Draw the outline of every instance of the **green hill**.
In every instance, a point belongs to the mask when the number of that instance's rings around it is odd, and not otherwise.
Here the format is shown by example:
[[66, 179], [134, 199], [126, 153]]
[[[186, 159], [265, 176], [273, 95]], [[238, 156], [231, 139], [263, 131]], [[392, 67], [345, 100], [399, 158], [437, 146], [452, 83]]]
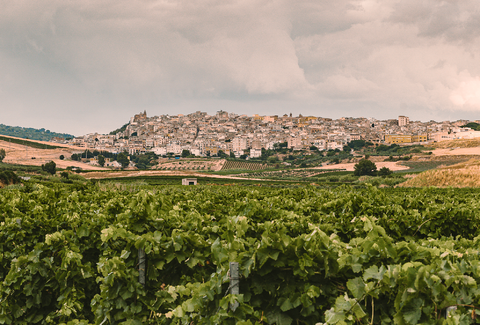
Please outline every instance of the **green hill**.
[[52, 132], [49, 130], [41, 129], [29, 128], [14, 126], [8, 126], [0, 123], [0, 135], [14, 136], [15, 137], [35, 140], [44, 141], [49, 141], [55, 137], [68, 139], [66, 138], [73, 138], [74, 136], [70, 134]]

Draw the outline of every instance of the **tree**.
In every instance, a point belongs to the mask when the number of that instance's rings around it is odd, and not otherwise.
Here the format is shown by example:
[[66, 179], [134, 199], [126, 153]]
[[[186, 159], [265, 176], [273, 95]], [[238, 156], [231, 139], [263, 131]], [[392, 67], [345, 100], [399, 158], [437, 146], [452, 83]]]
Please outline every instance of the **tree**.
[[1, 163], [6, 156], [6, 153], [4, 149], [2, 149], [4, 148], [0, 149], [0, 161]]
[[189, 154], [191, 154], [189, 150], [183, 149], [181, 155], [184, 159], [185, 158], [189, 156], [191, 155]]
[[45, 171], [50, 174], [53, 175], [56, 173], [56, 166], [55, 162], [51, 161], [47, 163], [42, 165], [41, 167], [43, 171]]
[[139, 169], [147, 169], [150, 161], [149, 162], [149, 157], [145, 155], [141, 155], [143, 156], [138, 157], [137, 162], [135, 166]]
[[366, 146], [366, 144], [365, 140], [353, 140], [348, 143], [348, 146], [356, 151], [361, 149]]
[[378, 172], [378, 176], [379, 176], [385, 177], [390, 175], [394, 172], [390, 170], [390, 169], [386, 167], [382, 167]]
[[117, 158], [117, 162], [121, 164], [123, 169], [129, 166], [130, 160], [128, 158], [127, 154], [124, 152], [122, 152], [118, 154]]
[[369, 175], [373, 176], [377, 174], [377, 169], [376, 165], [372, 161], [365, 159], [361, 159], [354, 167], [354, 175], [356, 176]]
[[269, 157], [267, 161], [269, 162], [267, 163], [274, 164], [275, 164], [279, 162], [279, 160], [277, 156], [271, 156], [273, 157]]
[[102, 168], [105, 164], [105, 157], [103, 155], [99, 155], [97, 157], [98, 163]]
[[64, 160], [65, 156], [64, 158], [64, 155], [60, 155], [59, 158], [60, 160]]

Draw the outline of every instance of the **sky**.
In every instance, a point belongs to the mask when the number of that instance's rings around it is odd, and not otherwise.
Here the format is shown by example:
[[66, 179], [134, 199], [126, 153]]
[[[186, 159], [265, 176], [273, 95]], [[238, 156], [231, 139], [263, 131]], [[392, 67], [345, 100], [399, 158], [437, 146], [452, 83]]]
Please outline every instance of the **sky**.
[[41, 128], [78, 135], [94, 132], [107, 133], [127, 123], [132, 115], [146, 110], [148, 116], [186, 114], [200, 110], [212, 114], [220, 110], [241, 114], [280, 115], [293, 113], [333, 118], [348, 117], [371, 117], [388, 120], [406, 114], [412, 121], [480, 119], [480, 1], [476, 0], [328, 0], [197, 0], [26, 0], [0, 1], [0, 123], [8, 125]]

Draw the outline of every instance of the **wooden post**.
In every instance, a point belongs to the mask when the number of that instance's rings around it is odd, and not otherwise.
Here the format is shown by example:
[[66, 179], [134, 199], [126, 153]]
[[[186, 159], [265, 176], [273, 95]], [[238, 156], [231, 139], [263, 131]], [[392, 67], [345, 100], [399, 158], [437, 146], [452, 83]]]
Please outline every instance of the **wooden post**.
[[138, 252], [138, 258], [139, 278], [139, 283], [142, 284], [145, 288], [146, 280], [146, 257], [145, 252], [143, 249], [139, 249]]
[[[238, 262], [230, 262], [230, 294], [237, 295], [239, 294], [239, 266]], [[230, 306], [231, 310], [235, 311], [239, 304], [240, 303], [236, 302]]]

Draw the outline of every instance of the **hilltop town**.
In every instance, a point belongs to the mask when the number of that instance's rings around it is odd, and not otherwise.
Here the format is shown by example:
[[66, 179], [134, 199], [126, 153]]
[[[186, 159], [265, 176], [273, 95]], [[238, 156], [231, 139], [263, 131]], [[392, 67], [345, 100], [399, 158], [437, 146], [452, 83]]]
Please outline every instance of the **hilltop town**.
[[67, 143], [80, 147], [115, 153], [124, 152], [131, 154], [139, 154], [150, 152], [163, 156], [168, 154], [179, 155], [186, 151], [190, 154], [199, 157], [216, 156], [220, 151], [232, 157], [240, 157], [244, 155], [250, 158], [259, 158], [263, 149], [273, 149], [281, 143], [287, 143], [288, 147], [294, 150], [303, 150], [314, 146], [320, 150], [342, 150], [346, 144], [354, 140], [363, 140], [376, 144], [414, 144], [457, 139], [466, 139], [480, 137], [480, 132], [463, 126], [471, 121], [464, 120], [439, 122], [431, 121], [427, 122], [411, 121], [405, 116], [399, 116], [398, 119], [380, 120], [372, 118], [354, 118], [348, 117], [336, 119], [299, 115], [295, 117], [291, 114], [280, 116], [250, 116], [220, 111], [213, 115], [198, 111], [191, 114], [165, 115], [148, 117], [146, 111], [132, 117], [130, 121], [121, 128], [106, 135], [94, 133], [74, 138]]

